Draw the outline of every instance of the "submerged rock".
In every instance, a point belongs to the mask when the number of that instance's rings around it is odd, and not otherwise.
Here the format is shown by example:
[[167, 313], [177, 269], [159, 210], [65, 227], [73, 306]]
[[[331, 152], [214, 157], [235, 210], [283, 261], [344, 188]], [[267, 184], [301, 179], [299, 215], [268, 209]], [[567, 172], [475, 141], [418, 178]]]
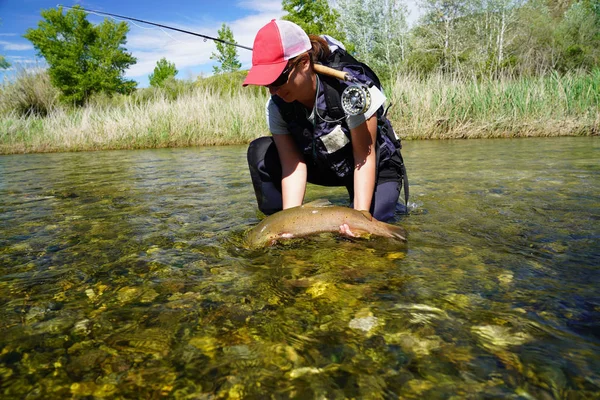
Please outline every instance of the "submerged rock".
[[378, 318], [371, 316], [366, 316], [368, 317], [356, 318], [352, 319], [349, 323], [349, 328], [361, 330], [365, 332], [369, 332], [378, 325]]
[[484, 347], [493, 348], [505, 348], [509, 346], [514, 346], [521, 345], [533, 339], [528, 333], [520, 332], [513, 333], [508, 327], [493, 325], [485, 325], [483, 326], [473, 326], [471, 329], [480, 339]]
[[323, 370], [319, 368], [309, 367], [304, 367], [300, 368], [297, 368], [292, 370], [289, 374], [290, 378], [294, 379], [300, 377], [304, 376], [309, 375], [319, 374], [323, 372]]

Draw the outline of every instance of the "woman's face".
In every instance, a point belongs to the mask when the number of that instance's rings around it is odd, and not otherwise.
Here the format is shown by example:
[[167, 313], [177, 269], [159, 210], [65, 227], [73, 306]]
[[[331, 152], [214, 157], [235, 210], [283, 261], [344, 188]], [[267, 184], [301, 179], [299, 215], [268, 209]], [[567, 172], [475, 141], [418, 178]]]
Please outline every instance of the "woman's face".
[[297, 61], [289, 71], [289, 73], [287, 81], [279, 86], [271, 85], [267, 86], [271, 95], [276, 95], [286, 102], [289, 103], [307, 97], [307, 94], [313, 91], [313, 85], [310, 85], [311, 80], [308, 56], [302, 56], [303, 58]]

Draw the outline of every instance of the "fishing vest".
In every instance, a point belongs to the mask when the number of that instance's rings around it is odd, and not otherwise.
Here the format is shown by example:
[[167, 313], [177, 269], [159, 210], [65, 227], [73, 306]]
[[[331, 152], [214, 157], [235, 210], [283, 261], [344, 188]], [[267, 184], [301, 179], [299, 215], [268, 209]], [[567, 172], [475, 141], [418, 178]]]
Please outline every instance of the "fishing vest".
[[[306, 112], [306, 108], [298, 102], [287, 103], [274, 94], [271, 99], [277, 106], [297, 146], [303, 154], [305, 161], [314, 165], [321, 169], [329, 169], [339, 177], [344, 178], [352, 174], [354, 170], [354, 164], [351, 140], [351, 135], [341, 103], [341, 93], [350, 84], [329, 76], [319, 75], [320, 84], [318, 85], [315, 108], [314, 122], [309, 121]], [[343, 49], [339, 48], [330, 54], [327, 60], [323, 65], [349, 73], [361, 82], [369, 86], [374, 85], [381, 89], [380, 81], [374, 72], [365, 64], [358, 61]], [[376, 112], [378, 127], [376, 145], [378, 166], [389, 160], [401, 147], [400, 141], [396, 136], [382, 106]]]

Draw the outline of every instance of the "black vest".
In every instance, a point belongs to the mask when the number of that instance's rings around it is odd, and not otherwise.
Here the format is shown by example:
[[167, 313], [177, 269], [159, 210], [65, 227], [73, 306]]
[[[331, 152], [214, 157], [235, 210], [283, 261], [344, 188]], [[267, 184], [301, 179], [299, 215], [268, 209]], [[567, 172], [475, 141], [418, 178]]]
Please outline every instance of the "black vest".
[[[341, 93], [350, 84], [329, 76], [319, 75], [320, 84], [318, 88], [315, 107], [314, 123], [310, 122], [306, 115], [306, 108], [298, 102], [287, 103], [274, 94], [271, 98], [278, 108], [282, 117], [287, 124], [288, 129], [307, 163], [311, 163], [321, 169], [329, 169], [341, 178], [346, 177], [354, 172], [354, 164], [351, 141], [351, 135], [346, 120], [346, 116], [341, 105]], [[361, 82], [369, 86], [374, 85], [381, 89], [380, 81], [374, 72], [365, 64], [358, 61], [342, 49], [336, 49], [323, 65], [349, 73]], [[387, 161], [401, 146], [400, 142], [393, 131], [391, 124], [384, 114], [384, 110], [382, 106], [376, 112], [378, 127], [376, 148], [377, 150], [378, 166]]]

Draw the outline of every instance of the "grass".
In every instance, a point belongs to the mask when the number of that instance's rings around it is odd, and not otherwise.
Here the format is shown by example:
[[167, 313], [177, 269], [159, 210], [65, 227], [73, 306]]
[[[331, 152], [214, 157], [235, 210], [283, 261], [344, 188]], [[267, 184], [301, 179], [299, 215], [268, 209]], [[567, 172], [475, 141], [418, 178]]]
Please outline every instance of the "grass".
[[[229, 77], [220, 76], [203, 79], [195, 83], [175, 83], [166, 89], [142, 89], [132, 96], [96, 97], [84, 108], [73, 109], [58, 105], [43, 79], [38, 79], [45, 89], [36, 91], [47, 97], [39, 101], [31, 94], [20, 96], [36, 104], [46, 104], [44, 112], [28, 112], [27, 101], [20, 102], [18, 107], [11, 107], [9, 101], [21, 90], [36, 94], [35, 85], [8, 86], [5, 82], [0, 93], [0, 154], [16, 153], [150, 148], [241, 144], [268, 133], [265, 118], [266, 89], [260, 88], [241, 88], [242, 74]], [[589, 135], [597, 135], [600, 131], [600, 69], [590, 73], [554, 74], [541, 77], [481, 81], [458, 80], [436, 75], [425, 78], [402, 74], [391, 85], [388, 96], [393, 105], [388, 114], [397, 132], [403, 139], [430, 139]]]
[[600, 131], [600, 69], [590, 73], [552, 74], [547, 76], [512, 79], [505, 78], [496, 80], [472, 81], [450, 79], [439, 75], [422, 79], [412, 76], [399, 76], [392, 86], [391, 102], [395, 104], [388, 113], [398, 134], [405, 139], [492, 138], [507, 137], [597, 135]]

